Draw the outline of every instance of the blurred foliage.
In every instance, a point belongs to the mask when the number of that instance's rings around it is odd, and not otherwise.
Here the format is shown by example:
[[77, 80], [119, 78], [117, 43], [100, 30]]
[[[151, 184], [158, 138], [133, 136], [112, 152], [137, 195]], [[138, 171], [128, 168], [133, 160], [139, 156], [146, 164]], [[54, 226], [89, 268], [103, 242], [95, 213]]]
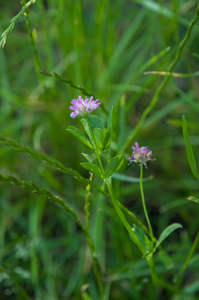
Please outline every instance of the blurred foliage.
[[[4, 48], [0, 50], [0, 96], [1, 106], [0, 121], [1, 135], [6, 136], [62, 162], [68, 168], [76, 169], [84, 178], [89, 178], [89, 173], [78, 164], [86, 159], [80, 154], [89, 150], [65, 129], [70, 125], [76, 126], [83, 131], [83, 127], [79, 119], [71, 119], [69, 108], [71, 100], [78, 97], [79, 91], [51, 77], [44, 77], [35, 71], [38, 67], [50, 73], [55, 72], [81, 86], [96, 96], [108, 111], [114, 106], [114, 124], [112, 150], [118, 152], [137, 123], [164, 77], [156, 75], [143, 75], [147, 71], [167, 71], [187, 30], [188, 25], [195, 14], [197, 1], [191, 0], [168, 1], [120, 0], [85, 1], [77, 0], [38, 0], [28, 8], [29, 26], [25, 16], [21, 17], [8, 37]], [[176, 273], [180, 270], [197, 234], [199, 225], [199, 205], [187, 200], [190, 195], [199, 196], [198, 183], [191, 173], [187, 160], [182, 131], [182, 114], [186, 115], [190, 139], [197, 163], [199, 156], [199, 129], [198, 122], [199, 104], [198, 77], [182, 78], [171, 77], [163, 91], [156, 106], [147, 118], [135, 139], [141, 145], [150, 146], [157, 161], [149, 163], [144, 176], [154, 175], [154, 179], [144, 183], [144, 187], [148, 210], [155, 236], [158, 237], [165, 227], [174, 222], [180, 222], [184, 228], [175, 232], [162, 245], [173, 261], [171, 269], [166, 269], [161, 256], [156, 253], [155, 258], [158, 275], [164, 273], [171, 285], [168, 289], [160, 287], [154, 288], [147, 265], [140, 255], [117, 216], [109, 199], [104, 197], [91, 188], [91, 233], [103, 273], [106, 295], [110, 300], [147, 299], [199, 299], [199, 256], [196, 251], [186, 272], [182, 286], [183, 295], [174, 294], [172, 280]], [[89, 299], [88, 293], [94, 299], [98, 299], [98, 293], [92, 270], [90, 253], [82, 230], [66, 212], [42, 195], [38, 195], [4, 183], [0, 190], [0, 263], [3, 267], [0, 274], [0, 299], [16, 300], [24, 299], [19, 286], [23, 288], [31, 299], [44, 300], [68, 299], [72, 300]], [[62, 198], [77, 214], [81, 221], [85, 223], [84, 211], [85, 185], [77, 181], [70, 174], [64, 174], [24, 153], [20, 153], [9, 147], [1, 145], [0, 150], [2, 175], [15, 175], [19, 180], [32, 181], [41, 188], [46, 188]], [[138, 183], [126, 182], [115, 179], [113, 183], [117, 199], [144, 221]], [[191, 36], [174, 71], [180, 73], [193, 73], [198, 71], [199, 23], [195, 24]], [[10, 20], [22, 10], [19, 2], [1, 1], [0, 28], [2, 33], [9, 25]], [[127, 161], [120, 172], [133, 177], [139, 177], [139, 169], [137, 165], [128, 166]], [[30, 26], [38, 57], [34, 56], [30, 33]], [[99, 108], [95, 113], [105, 120], [107, 115]], [[172, 48], [157, 58], [155, 56], [168, 47]], [[85, 291], [80, 289], [85, 284], [90, 284]], [[131, 153], [130, 145], [124, 154]]]

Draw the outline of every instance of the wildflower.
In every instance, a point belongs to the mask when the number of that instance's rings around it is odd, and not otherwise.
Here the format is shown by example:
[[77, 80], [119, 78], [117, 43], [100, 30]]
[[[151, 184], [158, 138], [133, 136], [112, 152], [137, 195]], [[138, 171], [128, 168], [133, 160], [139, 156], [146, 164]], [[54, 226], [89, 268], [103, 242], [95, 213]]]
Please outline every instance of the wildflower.
[[135, 146], [136, 147], [132, 147], [133, 151], [132, 155], [127, 157], [131, 160], [130, 161], [129, 165], [130, 164], [133, 162], [140, 163], [139, 166], [144, 165], [146, 169], [147, 167], [147, 166], [146, 162], [150, 160], [151, 161], [153, 161], [157, 159], [152, 159], [152, 152], [147, 145], [147, 147], [142, 147], [140, 148], [138, 143], [136, 141]]
[[93, 97], [90, 97], [90, 99], [86, 97], [84, 101], [80, 95], [77, 100], [75, 99], [73, 99], [71, 103], [73, 106], [68, 107], [72, 110], [75, 110], [69, 115], [73, 118], [74, 118], [78, 115], [85, 115], [90, 114], [93, 110], [97, 109], [98, 106], [101, 105], [101, 104], [98, 99], [94, 101], [93, 102]]

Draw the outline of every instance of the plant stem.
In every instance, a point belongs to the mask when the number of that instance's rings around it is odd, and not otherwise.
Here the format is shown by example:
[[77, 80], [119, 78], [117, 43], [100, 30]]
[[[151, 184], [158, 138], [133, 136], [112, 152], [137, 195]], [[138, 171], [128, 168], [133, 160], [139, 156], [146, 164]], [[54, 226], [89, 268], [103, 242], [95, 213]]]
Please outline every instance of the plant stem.
[[144, 194], [143, 187], [142, 179], [143, 177], [143, 165], [141, 165], [140, 168], [140, 189], [142, 201], [143, 208], [144, 212], [148, 225], [150, 233], [152, 244], [154, 244], [154, 237], [152, 228], [148, 215], [146, 207]]
[[[90, 185], [88, 185], [87, 188], [87, 192], [85, 200], [85, 205], [86, 221], [86, 225], [88, 233], [87, 238], [88, 244], [92, 254], [92, 257], [93, 269], [97, 283], [100, 295], [101, 300], [103, 300], [105, 299], [104, 292], [104, 288], [101, 279], [100, 268], [99, 263], [96, 257], [96, 254], [95, 247], [89, 233], [89, 214], [90, 216], [89, 208], [90, 204], [89, 200], [90, 190]], [[95, 139], [89, 120], [87, 114], [86, 117], [91, 135], [94, 142], [94, 145], [96, 149], [96, 152], [101, 169], [104, 178], [104, 171], [102, 163], [100, 158], [98, 146]], [[91, 181], [92, 179], [92, 174], [89, 180]]]
[[[101, 278], [101, 269], [98, 261], [96, 255], [95, 246], [92, 240], [89, 232], [90, 222], [90, 185], [88, 184], [86, 188], [85, 206], [84, 206], [86, 221], [86, 232], [87, 242], [91, 252], [92, 258], [93, 269], [95, 277], [99, 291], [101, 299], [102, 300], [104, 300], [104, 289]], [[93, 180], [92, 179], [93, 174], [91, 174], [89, 181]]]
[[142, 245], [137, 237], [133, 231], [131, 227], [127, 221], [121, 210], [118, 202], [114, 195], [112, 185], [110, 182], [107, 182], [108, 191], [109, 191], [111, 198], [112, 201], [116, 211], [120, 218], [122, 222], [126, 228], [133, 240], [136, 244], [142, 253], [143, 254], [145, 254], [147, 252], [146, 248]]
[[[41, 65], [40, 63], [38, 54], [35, 43], [35, 39], [34, 39], [32, 30], [30, 22], [28, 10], [26, 8], [26, 12], [24, 14], [26, 18], [27, 21], [26, 22], [28, 29], [31, 43], [34, 56], [34, 59], [35, 69], [39, 69], [39, 70], [41, 69]], [[40, 83], [43, 84], [44, 82], [43, 76], [38, 73], [36, 74], [38, 74], [38, 78]], [[25, 0], [21, 0], [21, 2], [23, 6], [26, 5], [26, 1]]]
[[93, 133], [93, 131], [90, 124], [89, 119], [87, 114], [86, 117], [88, 124], [91, 135], [94, 142], [94, 145], [95, 147], [98, 160], [101, 170], [103, 177], [103, 178], [105, 177], [104, 172], [104, 170], [101, 160], [99, 153], [99, 149], [95, 139], [95, 137]]
[[146, 258], [150, 269], [152, 278], [155, 285], [158, 285], [158, 279], [154, 264], [153, 258], [153, 254], [151, 252]]
[[92, 259], [93, 269], [96, 280], [100, 295], [101, 300], [104, 300], [104, 288], [102, 283], [101, 276], [100, 267], [98, 261], [96, 257], [95, 251], [95, 247], [89, 234], [88, 232], [87, 239], [88, 245], [90, 249], [92, 255]]
[[[86, 222], [86, 227], [89, 233], [90, 221], [90, 187], [91, 187], [89, 183], [86, 187], [85, 205], [84, 207]], [[90, 181], [92, 181], [93, 174], [91, 173], [89, 180]]]
[[[111, 182], [107, 182], [108, 191], [109, 191], [113, 204], [122, 222], [126, 228], [133, 240], [136, 244], [142, 253], [143, 254], [147, 253], [147, 249], [142, 245], [137, 237], [133, 231], [131, 227], [127, 221], [120, 208], [119, 203], [115, 197], [114, 196], [114, 195]], [[153, 254], [152, 253], [146, 256], [146, 257], [151, 273], [152, 278], [155, 285], [159, 284], [158, 283], [158, 279], [154, 264], [153, 258]]]

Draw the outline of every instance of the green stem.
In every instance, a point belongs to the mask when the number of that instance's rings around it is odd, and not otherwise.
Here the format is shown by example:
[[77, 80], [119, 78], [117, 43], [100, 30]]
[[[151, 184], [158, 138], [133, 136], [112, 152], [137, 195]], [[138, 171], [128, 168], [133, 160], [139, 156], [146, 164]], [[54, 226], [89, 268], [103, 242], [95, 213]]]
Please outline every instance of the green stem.
[[143, 165], [141, 165], [140, 170], [140, 187], [142, 202], [144, 212], [148, 225], [150, 233], [152, 243], [154, 244], [154, 237], [152, 228], [148, 215], [146, 207], [144, 194], [143, 187], [142, 178], [143, 180]]
[[[35, 69], [39, 69], [40, 71], [41, 67], [38, 54], [36, 47], [35, 40], [33, 36], [32, 30], [30, 22], [28, 10], [26, 8], [26, 12], [24, 14], [26, 18], [26, 22], [28, 29], [31, 43], [34, 56], [34, 59]], [[44, 82], [43, 76], [38, 73], [37, 72], [38, 76], [39, 82], [43, 84]], [[26, 5], [26, 1], [25, 0], [21, 0], [21, 2], [23, 6]]]
[[87, 238], [88, 245], [92, 254], [92, 259], [93, 269], [96, 280], [100, 295], [101, 300], [104, 300], [104, 289], [101, 278], [101, 273], [99, 264], [97, 258], [95, 256], [95, 247], [89, 234], [88, 233]]
[[[90, 187], [91, 187], [89, 183], [86, 187], [85, 205], [84, 207], [86, 222], [86, 227], [89, 233], [90, 221]], [[89, 180], [90, 181], [92, 181], [93, 174], [91, 173]]]
[[[119, 203], [115, 197], [114, 196], [113, 190], [111, 182], [108, 182], [107, 180], [107, 184], [108, 190], [110, 195], [114, 206], [122, 222], [126, 228], [133, 240], [136, 244], [142, 253], [143, 254], [147, 253], [147, 249], [142, 245], [137, 237], [133, 231], [131, 227], [127, 221], [120, 208]], [[152, 278], [155, 285], [159, 284], [158, 283], [158, 279], [154, 264], [153, 258], [153, 254], [152, 253], [146, 256], [146, 257], [151, 273]]]
[[103, 176], [104, 179], [105, 175], [104, 170], [99, 153], [99, 149], [95, 139], [95, 137], [93, 133], [93, 131], [90, 124], [89, 119], [87, 114], [86, 117], [89, 128], [92, 138], [94, 142], [94, 145], [95, 147], [98, 160]]
[[147, 252], [146, 248], [142, 245], [137, 237], [133, 231], [131, 227], [127, 221], [121, 210], [118, 202], [114, 195], [112, 185], [110, 182], [107, 182], [107, 185], [110, 196], [116, 211], [118, 214], [122, 222], [129, 233], [133, 240], [136, 244], [142, 253], [143, 254], [145, 254]]
[[153, 254], [152, 253], [150, 254], [146, 257], [151, 273], [152, 278], [155, 285], [159, 284], [158, 283], [158, 279], [154, 264], [153, 258]]
[[[92, 256], [92, 261], [93, 269], [95, 277], [99, 291], [101, 299], [102, 300], [104, 299], [104, 289], [101, 278], [101, 269], [98, 261], [96, 257], [95, 245], [94, 244], [92, 240], [89, 232], [90, 222], [90, 185], [88, 184], [86, 188], [85, 206], [84, 207], [86, 219], [86, 230], [87, 234], [86, 234], [88, 246], [89, 246]], [[92, 174], [89, 179], [91, 182], [92, 178], [93, 174]]]
[[133, 222], [135, 222], [146, 234], [150, 235], [150, 233], [148, 229], [139, 219], [134, 213], [130, 211], [117, 200], [120, 207], [122, 211], [126, 213], [132, 218]]

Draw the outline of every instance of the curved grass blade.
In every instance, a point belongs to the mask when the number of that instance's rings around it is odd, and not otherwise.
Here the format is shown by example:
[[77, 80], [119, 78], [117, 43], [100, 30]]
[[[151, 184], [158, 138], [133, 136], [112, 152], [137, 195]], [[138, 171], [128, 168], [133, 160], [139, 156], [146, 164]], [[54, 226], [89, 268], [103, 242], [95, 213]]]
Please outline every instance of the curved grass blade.
[[173, 72], [157, 71], [148, 71], [143, 73], [145, 74], [143, 75], [155, 75], [168, 76], [181, 78], [180, 77], [186, 78], [199, 76], [199, 71], [192, 73], [188, 74], [178, 73]]
[[[116, 172], [111, 176], [115, 179], [122, 181], [129, 182], [138, 183], [140, 182], [140, 178], [133, 177], [122, 174], [120, 173]], [[148, 176], [150, 177], [143, 178], [143, 182], [146, 181], [152, 180], [155, 177], [152, 175]]]
[[55, 196], [48, 190], [43, 188], [39, 188], [35, 183], [31, 182], [21, 181], [16, 178], [17, 177], [11, 176], [3, 176], [1, 173], [0, 176], [0, 181], [5, 182], [9, 182], [24, 189], [28, 190], [34, 193], [41, 194], [45, 195], [46, 196], [54, 202], [57, 203], [67, 212], [75, 219], [78, 224], [82, 229], [86, 235], [87, 237], [88, 233], [85, 227], [80, 220], [76, 214], [73, 209], [69, 208], [64, 201], [64, 200], [57, 196]]
[[98, 187], [98, 186], [87, 179], [86, 179], [80, 175], [77, 171], [73, 170], [74, 169], [67, 168], [60, 162], [54, 159], [49, 158], [46, 154], [42, 153], [38, 153], [29, 147], [28, 147], [21, 145], [12, 139], [3, 137], [4, 136], [0, 136], [0, 143], [2, 143], [5, 145], [11, 146], [18, 151], [27, 153], [33, 157], [35, 158], [43, 161], [49, 165], [53, 166], [58, 170], [64, 173], [72, 175], [76, 179], [81, 182], [85, 184], [89, 184], [99, 192], [108, 197], [110, 196], [105, 192], [101, 190]]
[[191, 248], [189, 253], [182, 267], [179, 272], [178, 272], [174, 278], [173, 282], [175, 283], [177, 282], [179, 286], [181, 284], [184, 274], [194, 253], [197, 247], [199, 240], [199, 231], [198, 233]]
[[184, 115], [182, 118], [183, 135], [184, 135], [185, 144], [187, 155], [188, 161], [193, 174], [199, 181], [199, 174], [198, 172], [196, 163], [192, 148], [189, 138], [187, 128], [187, 123]]

